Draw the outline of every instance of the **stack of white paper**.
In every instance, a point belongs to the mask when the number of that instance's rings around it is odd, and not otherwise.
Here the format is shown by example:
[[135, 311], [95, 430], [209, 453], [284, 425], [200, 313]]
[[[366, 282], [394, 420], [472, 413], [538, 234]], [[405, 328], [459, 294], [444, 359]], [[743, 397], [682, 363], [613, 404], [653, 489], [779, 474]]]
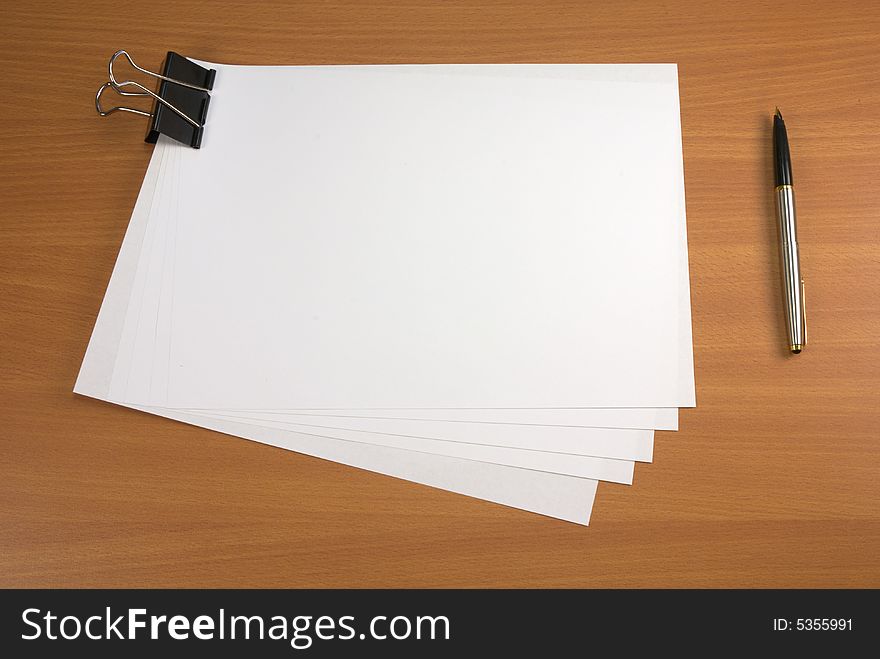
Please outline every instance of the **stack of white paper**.
[[576, 522], [588, 523], [598, 481], [631, 484], [634, 462], [652, 461], [655, 429], [677, 430], [678, 408], [695, 404], [677, 74], [675, 65], [495, 65], [260, 67], [205, 64], [218, 70], [203, 145], [199, 151], [161, 139], [155, 149], [76, 384], [79, 393], [248, 439]]

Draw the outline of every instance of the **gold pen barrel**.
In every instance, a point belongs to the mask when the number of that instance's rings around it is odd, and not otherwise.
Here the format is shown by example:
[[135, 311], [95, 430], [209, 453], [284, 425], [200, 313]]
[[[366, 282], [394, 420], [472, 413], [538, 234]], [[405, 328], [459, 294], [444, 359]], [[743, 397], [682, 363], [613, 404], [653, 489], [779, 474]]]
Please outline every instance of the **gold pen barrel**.
[[799, 253], [796, 235], [796, 215], [793, 189], [791, 185], [779, 185], [775, 190], [781, 258], [786, 320], [790, 350], [799, 354], [806, 344], [806, 326], [803, 283], [801, 273]]

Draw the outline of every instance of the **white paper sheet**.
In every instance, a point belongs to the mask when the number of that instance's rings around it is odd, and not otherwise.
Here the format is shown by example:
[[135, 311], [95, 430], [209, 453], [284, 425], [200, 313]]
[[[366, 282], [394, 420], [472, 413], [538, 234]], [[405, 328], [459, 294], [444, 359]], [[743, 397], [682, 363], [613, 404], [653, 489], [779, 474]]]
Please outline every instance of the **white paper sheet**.
[[[296, 71], [297, 110], [283, 120], [265, 108], [248, 126], [272, 124], [282, 137], [257, 130], [241, 143], [226, 144], [227, 128], [244, 109], [235, 106], [251, 85], [277, 87], [236, 67], [222, 67], [212, 105], [213, 134], [201, 150], [181, 153], [181, 187], [203, 189], [205, 198], [222, 198], [223, 190], [236, 189], [242, 199], [265, 199], [265, 208], [230, 200], [223, 207], [248, 221], [206, 224], [220, 209], [182, 200], [176, 268], [173, 359], [166, 405], [194, 407], [569, 407], [639, 403], [666, 406], [689, 403], [686, 374], [679, 373], [680, 315], [680, 265], [686, 263], [676, 92], [667, 85], [608, 83], [587, 97], [538, 79], [532, 92], [473, 77], [470, 87], [454, 76], [437, 76], [410, 98], [390, 76], [344, 82], [351, 97], [338, 98], [339, 88], [306, 68]], [[536, 139], [524, 144], [503, 143], [498, 136], [512, 134], [510, 120], [464, 122], [475, 108], [456, 105], [455, 99], [482, 99], [481, 118], [514, 88], [520, 93], [518, 126]], [[278, 146], [270, 175], [242, 182], [200, 166], [206, 158], [253, 163], [270, 138]], [[401, 163], [426, 151], [424, 139], [430, 139], [432, 160], [420, 169], [455, 192], [424, 205], [426, 178], [406, 179]], [[494, 154], [491, 160], [465, 163], [465, 172], [451, 171], [454, 137], [493, 147], [473, 151]], [[643, 163], [662, 153], [665, 173], [616, 166], [613, 156], [626, 151], [627, 140], [638, 143]], [[236, 340], [270, 307], [280, 316], [258, 329], [257, 354], [238, 360]], [[490, 176], [514, 151], [531, 167], [505, 172], [504, 190], [532, 188], [531, 196], [499, 199], [497, 177]], [[232, 277], [217, 264], [241, 263], [255, 253], [248, 239], [275, 246], [248, 267], [255, 283]], [[649, 117], [612, 111], [628, 93], [635, 96], [628, 108], [646, 105], [641, 93], [627, 89], [661, 87]], [[423, 109], [421, 126], [391, 133], [403, 117], [378, 113], [393, 99], [409, 114]], [[497, 326], [485, 326], [477, 311], [489, 304], [512, 332], [498, 345], [490, 345]], [[562, 196], [575, 182], [540, 170], [564, 158], [583, 191], [577, 199]], [[399, 330], [401, 311], [429, 293], [437, 303]], [[365, 206], [381, 209], [354, 228], [332, 222]], [[639, 194], [617, 199], [614, 175], [639, 181]], [[662, 201], [663, 217], [635, 229], [625, 218], [640, 217]], [[352, 187], [345, 196], [319, 186], [331, 172]], [[548, 112], [564, 130], [549, 132], [525, 120]], [[406, 237], [407, 249], [393, 255], [378, 251], [393, 235]], [[625, 127], [636, 121], [646, 134], [634, 131], [609, 139], [622, 113]], [[608, 299], [603, 287], [584, 285], [599, 278], [622, 282]], [[639, 329], [624, 341], [620, 332], [606, 338], [604, 327], [621, 325]], [[656, 276], [625, 281], [635, 261]], [[231, 354], [234, 378], [208, 355]], [[412, 386], [414, 374], [428, 370], [429, 390]], [[582, 218], [605, 217], [598, 236]], [[542, 214], [541, 234], [529, 232], [529, 218]], [[459, 290], [470, 281], [468, 300], [455, 299], [447, 290]], [[308, 347], [296, 355], [278, 354], [290, 343]], [[621, 244], [621, 250], [590, 250], [591, 243]], [[487, 297], [503, 278], [507, 286], [499, 299]], [[594, 157], [583, 164], [576, 158], [589, 143]], [[583, 127], [608, 118], [602, 135]], [[487, 273], [483, 256], [491, 250], [493, 266], [509, 264]], [[358, 337], [343, 339], [343, 327], [361, 327]], [[474, 224], [481, 212], [505, 222]], [[428, 227], [407, 220], [437, 214]], [[431, 276], [412, 282], [413, 264]], [[540, 284], [576, 281], [555, 291]], [[283, 139], [294, 140], [297, 148], [282, 149]], [[277, 308], [282, 291], [292, 303]], [[287, 223], [273, 208], [286, 208]], [[537, 346], [536, 336], [555, 338]], [[283, 249], [290, 242], [304, 253]], [[254, 287], [275, 280], [285, 285]], [[368, 169], [369, 156], [381, 159]], [[613, 399], [614, 391], [633, 398]], [[591, 263], [592, 274], [577, 266]], [[552, 114], [553, 108], [578, 110]], [[377, 252], [388, 258], [374, 264]], [[214, 264], [197, 256], [209, 253]], [[601, 172], [589, 163], [600, 160]]]
[[[674, 408], [636, 409], [615, 409], [529, 410], [407, 410], [404, 418], [411, 419], [424, 418], [432, 420], [470, 421], [602, 427], [677, 429], [678, 410]], [[670, 83], [676, 80], [674, 67], [658, 67], [650, 65], [632, 65], [625, 67], [562, 65], [482, 65], [473, 67], [416, 66], [385, 66], [368, 68], [403, 75], [445, 74], [452, 68], [458, 76], [467, 74], [523, 77], [528, 76], [606, 80], [657, 81], [666, 75]], [[392, 410], [340, 410], [326, 411], [322, 414], [340, 414], [344, 416], [387, 418], [401, 417], [401, 412]], [[149, 379], [150, 384], [166, 382], [167, 361], [154, 359], [154, 369], [165, 369], [165, 373]], [[425, 424], [419, 435], [436, 435], [444, 432], [440, 424]], [[165, 307], [160, 309], [160, 316], [170, 314], [165, 297]], [[683, 288], [687, 299], [687, 278], [685, 269]], [[276, 421], [278, 409], [265, 418]], [[167, 341], [158, 349], [160, 354], [168, 348]], [[254, 419], [259, 417], [249, 412], [248, 417]], [[157, 326], [162, 327], [166, 324], [160, 319]]]
[[[416, 408], [400, 409], [387, 408], [383, 409], [278, 410], [258, 409], [226, 409], [230, 413], [258, 414], [270, 419], [277, 415], [292, 417], [310, 416], [416, 420], [481, 423], [505, 423], [530, 425], [670, 430], [678, 431], [678, 408], [590, 408], [476, 409], [420, 409]], [[194, 414], [201, 410], [190, 409]]]
[[361, 432], [490, 445], [501, 440], [505, 447], [650, 462], [653, 454], [653, 430], [614, 429], [609, 433], [607, 429], [559, 426], [542, 426], [499, 423], [495, 424], [458, 422], [427, 422], [418, 420], [353, 418], [325, 416], [277, 415], [213, 412], [227, 417], [239, 419], [243, 422], [274, 424], [310, 432], [315, 428], [335, 429]]
[[352, 443], [243, 424], [227, 422], [165, 409], [143, 408], [151, 413], [243, 438], [445, 490], [584, 525], [589, 524], [598, 481], [527, 469], [521, 469], [488, 463], [447, 457], [360, 443]]
[[[582, 477], [623, 484], [632, 484], [634, 464], [630, 459], [616, 459], [569, 453], [552, 452], [538, 449], [527, 449], [436, 439], [336, 428], [306, 426], [267, 421], [250, 421], [263, 427], [350, 441], [403, 449], [451, 457], [475, 460], [516, 467]], [[240, 418], [212, 412], [211, 418], [238, 423], [248, 422]]]

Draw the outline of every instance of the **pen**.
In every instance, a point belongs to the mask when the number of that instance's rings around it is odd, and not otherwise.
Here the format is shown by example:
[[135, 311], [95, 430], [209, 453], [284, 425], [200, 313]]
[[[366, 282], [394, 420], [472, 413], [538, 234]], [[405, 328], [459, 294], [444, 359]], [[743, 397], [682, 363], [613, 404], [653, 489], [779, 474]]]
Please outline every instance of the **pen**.
[[799, 354], [806, 344], [806, 324], [804, 300], [804, 282], [801, 276], [800, 262], [796, 232], [797, 228], [790, 153], [786, 129], [782, 114], [777, 107], [774, 119], [773, 133], [774, 143], [775, 193], [778, 224], [789, 350], [795, 354]]

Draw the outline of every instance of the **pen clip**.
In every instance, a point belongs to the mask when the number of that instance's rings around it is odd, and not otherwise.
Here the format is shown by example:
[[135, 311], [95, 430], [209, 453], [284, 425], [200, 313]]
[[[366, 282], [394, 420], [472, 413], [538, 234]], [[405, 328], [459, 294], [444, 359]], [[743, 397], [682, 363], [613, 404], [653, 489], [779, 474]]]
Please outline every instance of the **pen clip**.
[[804, 347], [808, 342], [807, 315], [806, 309], [805, 292], [805, 282], [802, 277], [800, 281], [801, 293], [801, 304], [803, 316]]

